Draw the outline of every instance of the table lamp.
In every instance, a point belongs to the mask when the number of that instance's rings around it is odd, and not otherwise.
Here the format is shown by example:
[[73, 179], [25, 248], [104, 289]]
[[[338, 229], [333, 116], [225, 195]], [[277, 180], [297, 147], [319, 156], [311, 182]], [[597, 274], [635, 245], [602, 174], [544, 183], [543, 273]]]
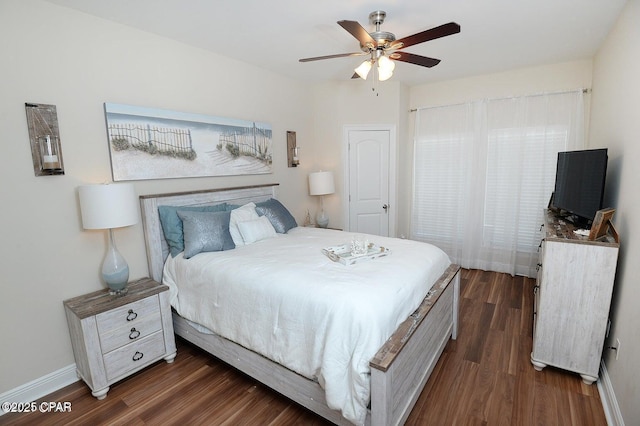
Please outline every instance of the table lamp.
[[126, 183], [124, 184], [107, 184], [85, 185], [79, 187], [79, 195], [82, 217], [83, 229], [108, 229], [109, 233], [108, 249], [102, 265], [102, 276], [112, 295], [126, 295], [129, 276], [129, 269], [128, 265], [116, 247], [113, 234], [113, 228], [135, 225], [138, 221], [138, 207], [133, 184]]
[[317, 225], [322, 228], [326, 228], [328, 225], [329, 219], [324, 209], [323, 199], [324, 195], [333, 194], [335, 189], [333, 173], [328, 171], [320, 171], [318, 172], [314, 172], [309, 175], [309, 193], [313, 196], [320, 196], [321, 208], [317, 215], [316, 220]]

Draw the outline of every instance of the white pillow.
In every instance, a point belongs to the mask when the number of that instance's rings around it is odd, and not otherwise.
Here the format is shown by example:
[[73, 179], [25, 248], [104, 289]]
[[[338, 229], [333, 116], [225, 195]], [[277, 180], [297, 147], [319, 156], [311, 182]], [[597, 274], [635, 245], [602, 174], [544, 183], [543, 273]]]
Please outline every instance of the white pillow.
[[252, 220], [260, 218], [255, 209], [255, 203], [251, 202], [246, 204], [231, 211], [229, 226], [229, 230], [232, 238], [236, 246], [241, 246], [245, 244], [242, 236], [238, 228], [238, 223], [241, 222]]
[[265, 239], [277, 236], [276, 235], [276, 230], [266, 216], [262, 216], [257, 219], [247, 221], [239, 222], [238, 227], [245, 244], [246, 245]]

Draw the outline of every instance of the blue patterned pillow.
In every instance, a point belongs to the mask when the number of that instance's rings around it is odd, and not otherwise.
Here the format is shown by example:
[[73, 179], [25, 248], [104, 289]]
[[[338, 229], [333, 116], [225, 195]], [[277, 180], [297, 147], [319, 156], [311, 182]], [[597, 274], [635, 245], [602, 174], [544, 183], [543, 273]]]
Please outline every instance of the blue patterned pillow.
[[231, 237], [229, 230], [230, 211], [212, 212], [184, 211], [180, 210], [177, 213], [183, 223], [184, 241], [184, 258], [188, 259], [202, 252], [209, 252], [229, 250], [234, 249], [235, 245]]
[[158, 209], [161, 224], [165, 238], [169, 247], [170, 254], [174, 257], [184, 250], [183, 223], [177, 214], [177, 210], [184, 211], [213, 212], [224, 211], [227, 209], [227, 203], [207, 206], [159, 206]]
[[273, 226], [277, 233], [285, 234], [287, 231], [298, 226], [294, 218], [284, 205], [283, 205], [277, 200], [272, 198], [266, 201], [257, 203], [255, 209], [258, 215], [267, 217]]

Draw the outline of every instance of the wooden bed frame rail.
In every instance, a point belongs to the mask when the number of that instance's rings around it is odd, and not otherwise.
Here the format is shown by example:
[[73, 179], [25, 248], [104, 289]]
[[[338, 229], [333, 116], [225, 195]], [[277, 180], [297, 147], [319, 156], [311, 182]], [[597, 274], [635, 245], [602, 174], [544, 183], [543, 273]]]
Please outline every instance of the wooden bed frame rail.
[[[450, 265], [433, 286], [418, 308], [403, 322], [379, 350], [371, 361], [371, 405], [366, 421], [366, 425], [383, 426], [404, 424], [450, 338], [457, 339], [460, 275], [459, 265]], [[174, 331], [178, 335], [312, 411], [338, 425], [347, 425], [351, 424], [336, 411], [327, 407], [324, 391], [316, 381], [308, 379], [256, 353], [217, 335], [200, 332], [174, 312]], [[186, 206], [216, 204], [224, 202], [242, 204], [251, 201], [262, 201], [275, 196], [277, 184], [271, 184], [246, 187], [140, 196], [150, 276], [161, 283], [164, 262], [168, 253], [158, 215], [158, 205]]]

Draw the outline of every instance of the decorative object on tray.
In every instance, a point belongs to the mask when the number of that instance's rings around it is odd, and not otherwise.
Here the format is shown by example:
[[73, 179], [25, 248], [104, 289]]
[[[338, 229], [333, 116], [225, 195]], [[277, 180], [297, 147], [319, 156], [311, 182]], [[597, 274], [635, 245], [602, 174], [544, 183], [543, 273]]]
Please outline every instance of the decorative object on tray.
[[222, 176], [272, 173], [272, 130], [270, 124], [246, 120], [219, 117], [124, 105], [105, 103], [105, 108], [113, 181], [209, 176]]
[[355, 257], [364, 255], [368, 254], [369, 244], [369, 239], [364, 235], [357, 234], [353, 236], [351, 243], [351, 255]]
[[[326, 255], [332, 261], [341, 263], [345, 265], [351, 265], [359, 262], [371, 260], [391, 254], [390, 249], [371, 243], [366, 240], [355, 243], [356, 239], [350, 244], [346, 244], [328, 247], [322, 249], [322, 253]], [[354, 246], [357, 246], [357, 252], [353, 250]], [[364, 247], [366, 247], [366, 251], [364, 251]]]
[[334, 194], [335, 188], [333, 173], [328, 171], [320, 171], [318, 172], [314, 172], [309, 175], [309, 193], [313, 196], [320, 196], [320, 202], [321, 206], [316, 218], [317, 227], [326, 228], [328, 225], [329, 219], [324, 210], [324, 195]]

